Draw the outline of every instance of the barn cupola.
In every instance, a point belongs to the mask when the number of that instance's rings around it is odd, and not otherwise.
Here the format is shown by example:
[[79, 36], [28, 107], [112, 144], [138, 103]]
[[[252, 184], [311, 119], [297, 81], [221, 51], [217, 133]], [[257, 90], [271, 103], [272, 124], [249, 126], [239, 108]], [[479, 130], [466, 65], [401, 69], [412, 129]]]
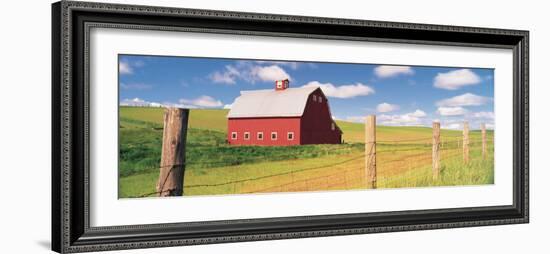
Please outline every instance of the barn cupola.
[[275, 90], [277, 91], [281, 91], [287, 89], [289, 86], [289, 80], [287, 79], [283, 79], [285, 80], [279, 80], [275, 81]]

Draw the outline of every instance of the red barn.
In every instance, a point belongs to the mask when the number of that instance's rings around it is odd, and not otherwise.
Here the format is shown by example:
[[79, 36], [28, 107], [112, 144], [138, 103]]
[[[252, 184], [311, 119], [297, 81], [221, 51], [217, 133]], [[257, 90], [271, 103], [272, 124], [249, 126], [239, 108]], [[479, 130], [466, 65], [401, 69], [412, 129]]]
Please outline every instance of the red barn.
[[238, 145], [285, 146], [292, 145], [315, 144], [337, 144], [341, 143], [342, 132], [332, 118], [327, 98], [319, 87], [289, 88], [289, 80], [275, 81], [275, 89], [247, 91], [241, 91], [241, 95], [235, 100], [227, 116], [228, 120], [228, 128], [227, 139], [229, 144]]

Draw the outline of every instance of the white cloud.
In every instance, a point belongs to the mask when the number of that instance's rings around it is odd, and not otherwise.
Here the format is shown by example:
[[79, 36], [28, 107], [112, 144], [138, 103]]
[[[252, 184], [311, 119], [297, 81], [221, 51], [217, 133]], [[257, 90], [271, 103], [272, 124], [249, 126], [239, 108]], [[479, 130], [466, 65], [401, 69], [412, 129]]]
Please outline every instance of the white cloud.
[[481, 96], [469, 93], [464, 94], [439, 101], [435, 104], [440, 107], [450, 107], [471, 106], [476, 106], [483, 105], [491, 100], [491, 98]]
[[122, 75], [132, 74], [133, 73], [133, 69], [128, 62], [122, 61], [120, 61], [119, 64], [119, 73]]
[[374, 70], [375, 75], [380, 78], [387, 78], [399, 75], [410, 75], [414, 74], [414, 72], [412, 68], [408, 66], [396, 66], [383, 65], [376, 67]]
[[178, 108], [193, 109], [197, 109], [200, 108], [194, 105], [185, 104], [179, 103], [172, 103], [168, 102], [163, 104], [165, 108], [166, 107], [173, 107]]
[[164, 106], [163, 104], [155, 102], [151, 102], [135, 97], [137, 98], [129, 99], [125, 99], [119, 102], [121, 103], [118, 103], [122, 106], [126, 106], [145, 107], [160, 107]]
[[467, 115], [467, 119], [471, 124], [470, 123], [471, 128], [476, 128], [476, 129], [480, 128], [481, 124], [485, 124], [487, 129], [494, 129], [494, 122], [495, 116], [493, 112], [489, 111], [479, 111], [481, 112], [477, 112], [471, 113]]
[[428, 115], [423, 111], [418, 109], [413, 112], [402, 114], [388, 115], [384, 114], [379, 116], [377, 120], [381, 125], [402, 126], [410, 126], [425, 125], [426, 119], [424, 118]]
[[126, 75], [133, 74], [135, 68], [140, 68], [144, 66], [145, 66], [145, 62], [141, 61], [142, 60], [134, 61], [121, 60], [120, 62], [119, 60], [119, 73], [122, 75]]
[[138, 104], [145, 103], [145, 100], [141, 99], [136, 97], [137, 98], [129, 99], [124, 99], [121, 103], [121, 105], [128, 104], [132, 104], [134, 103]]
[[434, 87], [449, 90], [456, 90], [464, 86], [474, 85], [481, 82], [481, 78], [475, 73], [468, 69], [462, 69], [450, 71], [446, 73], [438, 73], [434, 79]]
[[[255, 63], [262, 65], [268, 64], [269, 65], [276, 65], [289, 67], [290, 69], [295, 70], [297, 69], [305, 63], [288, 61], [255, 61]], [[309, 66], [309, 65], [310, 64], [306, 65]]]
[[467, 113], [467, 110], [461, 107], [440, 107], [437, 109], [437, 113], [442, 116], [456, 116], [463, 115]]
[[487, 129], [494, 129], [494, 116], [493, 112], [487, 111], [483, 111], [479, 112], [467, 112], [459, 117], [453, 116], [442, 116], [441, 122], [442, 124], [442, 128], [449, 129], [453, 129], [462, 130], [464, 122], [468, 122], [470, 130], [479, 130], [482, 124], [485, 124]]
[[231, 76], [227, 73], [214, 72], [208, 77], [215, 83], [230, 84], [234, 84], [236, 83], [235, 78]]
[[147, 90], [152, 88], [152, 86], [148, 84], [140, 83], [128, 83], [130, 84], [124, 83], [120, 83], [120, 87], [127, 90]]
[[292, 80], [292, 77], [282, 68], [278, 65], [271, 65], [267, 66], [255, 64], [251, 62], [247, 61], [240, 61], [233, 65], [226, 65], [222, 71], [216, 71], [208, 75], [208, 78], [215, 83], [228, 84], [235, 84], [238, 79], [245, 81], [249, 83], [254, 83], [259, 81], [266, 82], [274, 82], [272, 81], [287, 79]]
[[337, 86], [331, 83], [321, 83], [317, 81], [311, 81], [302, 87], [320, 87], [325, 95], [328, 97], [343, 98], [351, 98], [359, 96], [365, 96], [375, 93], [374, 89], [369, 86], [359, 83], [354, 84], [344, 85]]
[[255, 81], [255, 80], [268, 81], [272, 81], [288, 79], [291, 80], [291, 78], [289, 74], [280, 67], [276, 65], [272, 65], [270, 66], [255, 66], [251, 68], [250, 73], [250, 78]]
[[[457, 121], [447, 121], [443, 123], [442, 122], [441, 128], [443, 129], [462, 130], [463, 130], [464, 126], [464, 122], [463, 120], [459, 120]], [[468, 122], [470, 131], [471, 130], [480, 130], [481, 124], [481, 122], [476, 121], [466, 120], [466, 122]], [[491, 123], [486, 123], [486, 129], [494, 129], [494, 125]]]
[[132, 66], [137, 67], [141, 67], [145, 66], [145, 62], [140, 60], [136, 61], [133, 61], [132, 64], [131, 62]]
[[[150, 107], [166, 107], [187, 108], [191, 109], [204, 108], [218, 108], [223, 106], [222, 102], [213, 98], [209, 96], [200, 96], [194, 99], [179, 99], [178, 103], [168, 102], [163, 102], [163, 103], [147, 101], [141, 98], [125, 99], [120, 102], [121, 107], [122, 106]], [[227, 106], [232, 104], [228, 104]]]
[[386, 103], [384, 102], [385, 103], [378, 104], [376, 109], [377, 109], [378, 112], [384, 113], [393, 111], [398, 110], [399, 110], [400, 107], [398, 105]]
[[206, 95], [202, 95], [194, 99], [181, 99], [180, 98], [179, 103], [183, 104], [187, 104], [198, 107], [203, 108], [201, 107], [208, 108], [219, 107], [223, 106], [223, 103], [219, 100], [217, 100], [212, 97]]
[[223, 108], [226, 109], [231, 109], [233, 105], [234, 104], [225, 104]]
[[492, 112], [483, 111], [481, 112], [476, 112], [472, 114], [472, 117], [475, 118], [482, 119], [486, 119], [493, 120], [494, 118], [494, 113]]
[[463, 125], [459, 123], [448, 123], [450, 124], [445, 124], [441, 126], [441, 129], [446, 129], [457, 130], [462, 129], [462, 127]]
[[423, 111], [418, 109], [412, 113], [408, 113], [412, 116], [415, 117], [425, 117], [428, 115]]
[[350, 122], [363, 123], [365, 122], [365, 116], [349, 116], [345, 118], [344, 121]]
[[236, 79], [240, 76], [240, 72], [234, 67], [230, 65], [226, 65], [224, 70], [223, 72], [217, 71], [210, 74], [209, 77], [214, 83], [230, 84], [234, 84], [236, 83]]
[[304, 66], [310, 68], [310, 69], [314, 69], [318, 68], [317, 64], [308, 62], [302, 62], [284, 61], [256, 61], [254, 62], [260, 65], [273, 65], [284, 66], [289, 68], [293, 70], [296, 70]]

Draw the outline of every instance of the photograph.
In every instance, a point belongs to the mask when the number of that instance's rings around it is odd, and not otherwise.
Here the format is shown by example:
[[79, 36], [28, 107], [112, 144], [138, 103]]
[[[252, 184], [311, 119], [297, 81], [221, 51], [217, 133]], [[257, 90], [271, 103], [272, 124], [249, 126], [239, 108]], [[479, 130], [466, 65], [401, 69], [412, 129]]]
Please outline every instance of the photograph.
[[[20, 91], [8, 92], [7, 112], [24, 117], [28, 123], [5, 124], [9, 128], [26, 130], [24, 136], [6, 132], [15, 144], [5, 146], [14, 151], [24, 151], [28, 134], [49, 143], [51, 154], [43, 161], [51, 166], [49, 182], [44, 174], [23, 178], [51, 190], [48, 197], [41, 196], [35, 200], [51, 207], [49, 214], [25, 217], [44, 231], [28, 230], [16, 223], [9, 230], [16, 232], [34, 232], [43, 250], [64, 253], [129, 250], [163, 252], [181, 252], [182, 248], [226, 253], [241, 252], [243, 246], [262, 246], [245, 252], [292, 253], [302, 249], [326, 252], [342, 251], [342, 246], [388, 252], [388, 245], [407, 252], [438, 253], [450, 246], [458, 253], [520, 249], [539, 243], [542, 216], [533, 216], [531, 207], [544, 214], [532, 194], [548, 176], [532, 174], [532, 153], [548, 131], [540, 131], [533, 140], [532, 129], [545, 127], [532, 116], [532, 110], [544, 111], [544, 106], [533, 104], [529, 94], [545, 97], [530, 84], [545, 82], [532, 73], [532, 67], [541, 66], [545, 48], [540, 35], [542, 13], [511, 19], [518, 6], [499, 5], [499, 12], [493, 12], [495, 4], [454, 5], [452, 10], [436, 3], [405, 2], [401, 9], [394, 3], [322, 3], [280, 2], [249, 4], [172, 1], [163, 4], [138, 1], [104, 3], [100, 1], [57, 1], [41, 17], [52, 21], [37, 23], [45, 29], [14, 29], [34, 32], [14, 35], [34, 43], [38, 33], [49, 33], [52, 42], [25, 48], [45, 62], [35, 69], [44, 75], [29, 75], [28, 57], [9, 62], [27, 72], [5, 84]], [[24, 113], [48, 108], [52, 110], [29, 117]], [[455, 245], [456, 239], [466, 237], [471, 244]], [[36, 202], [27, 202], [29, 212], [38, 207]], [[13, 165], [4, 172], [22, 172]], [[488, 244], [486, 236], [491, 235], [497, 244]], [[22, 241], [13, 249], [31, 246]], [[40, 126], [51, 118], [50, 129]], [[27, 152], [17, 162], [29, 161]], [[28, 91], [37, 91], [28, 103]], [[17, 190], [21, 183], [8, 181]], [[51, 93], [51, 102], [41, 101]]]
[[394, 65], [387, 63], [350, 63], [293, 61], [274, 59], [240, 59], [173, 56], [118, 54], [119, 123], [118, 138], [118, 198], [146, 198], [171, 196], [223, 195], [361, 190], [373, 191], [392, 188], [434, 188], [445, 186], [494, 185], [494, 68]]

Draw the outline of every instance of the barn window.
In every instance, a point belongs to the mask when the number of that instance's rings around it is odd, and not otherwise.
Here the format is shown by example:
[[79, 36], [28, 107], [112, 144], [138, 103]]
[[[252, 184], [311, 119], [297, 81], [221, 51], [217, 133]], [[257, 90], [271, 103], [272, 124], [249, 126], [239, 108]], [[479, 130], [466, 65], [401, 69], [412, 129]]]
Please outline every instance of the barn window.
[[287, 139], [290, 140], [294, 140], [294, 133], [292, 132], [288, 132], [287, 135]]
[[319, 103], [322, 103], [323, 101], [323, 99], [320, 95], [319, 97]]
[[272, 132], [271, 135], [271, 140], [277, 140], [277, 132]]
[[316, 95], [311, 96], [313, 97], [313, 101], [316, 101], [317, 98]]
[[263, 140], [263, 132], [258, 132], [257, 135], [257, 139], [259, 140]]
[[246, 140], [250, 140], [250, 132], [245, 132], [244, 135], [244, 139]]
[[331, 124], [331, 128], [334, 132], [335, 128], [335, 124], [333, 121]]
[[237, 138], [237, 132], [232, 132], [231, 134], [231, 138], [234, 140], [238, 139]]

